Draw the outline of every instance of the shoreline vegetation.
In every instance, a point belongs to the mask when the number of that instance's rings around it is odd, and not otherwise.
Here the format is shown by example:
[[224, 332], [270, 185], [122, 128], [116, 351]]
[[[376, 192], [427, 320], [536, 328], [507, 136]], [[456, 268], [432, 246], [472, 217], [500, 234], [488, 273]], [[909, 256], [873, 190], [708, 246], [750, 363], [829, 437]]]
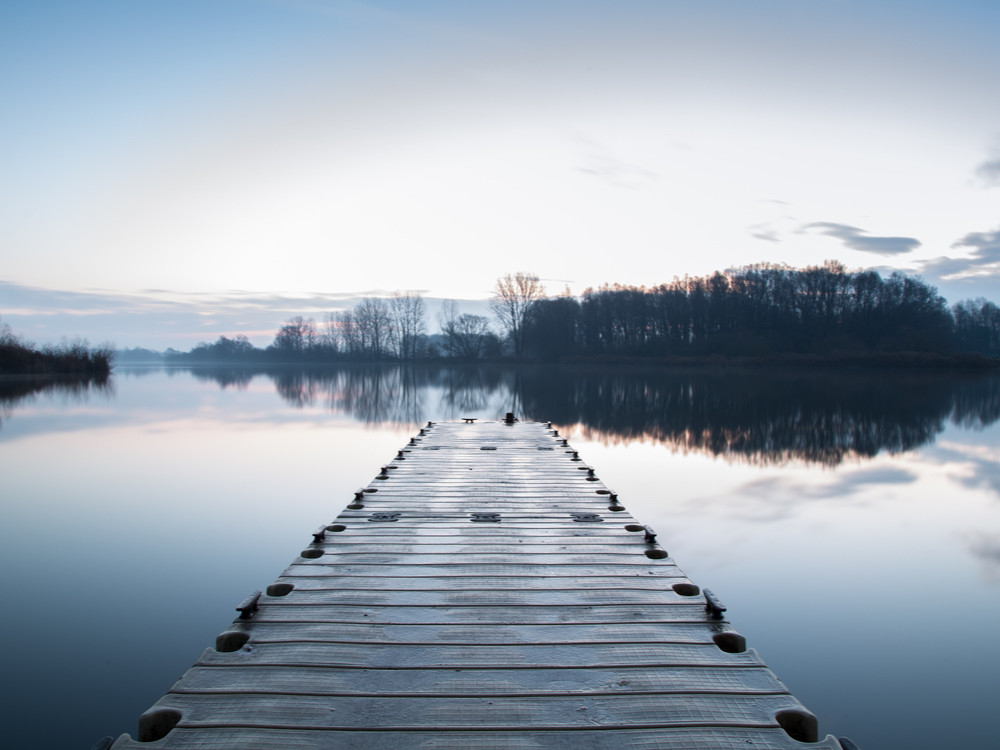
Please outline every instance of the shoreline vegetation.
[[263, 355], [228, 359], [196, 358], [184, 353], [165, 355], [151, 350], [128, 350], [133, 356], [126, 356], [120, 363], [124, 365], [159, 365], [184, 368], [235, 368], [263, 372], [273, 369], [316, 370], [357, 367], [411, 366], [415, 367], [490, 366], [521, 366], [548, 365], [576, 367], [627, 367], [631, 369], [758, 368], [778, 367], [785, 368], [915, 368], [983, 371], [1000, 370], [1000, 358], [974, 353], [934, 353], [909, 351], [887, 352], [835, 352], [824, 354], [782, 354], [747, 356], [717, 354], [694, 356], [577, 356], [554, 358], [517, 358], [510, 356], [484, 357], [473, 360], [442, 357], [425, 357], [403, 360], [388, 358], [373, 360], [344, 358], [324, 359], [286, 359]]
[[89, 348], [84, 340], [39, 349], [15, 336], [7, 325], [0, 325], [0, 375], [58, 376], [72, 378], [108, 378], [114, 361], [124, 364], [214, 365], [262, 368], [275, 366], [324, 367], [352, 364], [457, 364], [461, 363], [603, 365], [638, 367], [728, 366], [835, 367], [911, 367], [985, 370], [1000, 368], [1000, 307], [986, 299], [967, 300], [951, 305], [923, 280], [896, 272], [884, 278], [873, 269], [851, 271], [830, 260], [823, 265], [800, 269], [770, 264], [759, 264], [648, 287], [605, 285], [574, 296], [568, 290], [550, 297], [536, 275], [522, 271], [498, 278], [488, 305], [493, 316], [459, 314], [457, 301], [445, 299], [436, 332], [429, 335], [425, 301], [418, 292], [396, 292], [388, 297], [364, 297], [351, 309], [328, 312], [322, 322], [296, 315], [284, 321], [270, 345], [259, 349], [244, 334], [222, 335], [213, 343], [202, 342], [186, 352], [173, 350]]
[[0, 375], [80, 381], [92, 381], [98, 384], [108, 381], [113, 366], [114, 350], [111, 346], [90, 347], [85, 340], [68, 341], [56, 346], [38, 348], [14, 334], [8, 325], [0, 323]]
[[297, 316], [287, 319], [266, 348], [255, 347], [245, 335], [221, 336], [213, 343], [201, 343], [187, 352], [135, 350], [121, 352], [121, 362], [158, 358], [168, 364], [216, 364], [249, 366], [483, 362], [516, 364], [547, 363], [647, 366], [857, 366], [991, 369], [1000, 366], [1000, 307], [986, 299], [968, 300], [951, 305], [921, 279], [896, 272], [884, 278], [874, 269], [850, 271], [833, 261], [803, 269], [760, 264], [649, 287], [606, 285], [574, 297], [569, 291], [549, 297], [537, 276], [524, 271], [498, 278], [489, 303], [492, 317], [458, 313], [458, 304], [448, 299], [437, 319], [439, 332], [428, 335], [424, 299], [414, 291], [363, 299], [352, 309], [328, 313], [323, 321]]

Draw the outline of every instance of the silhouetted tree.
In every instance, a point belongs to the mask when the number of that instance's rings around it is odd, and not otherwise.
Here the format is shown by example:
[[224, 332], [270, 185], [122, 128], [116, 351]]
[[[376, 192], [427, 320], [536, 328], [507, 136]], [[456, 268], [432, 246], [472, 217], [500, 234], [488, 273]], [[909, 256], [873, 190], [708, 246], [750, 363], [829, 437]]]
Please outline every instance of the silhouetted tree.
[[573, 296], [564, 295], [556, 298], [537, 300], [526, 317], [524, 331], [524, 344], [525, 352], [532, 356], [544, 358], [556, 358], [571, 355], [580, 351], [581, 343], [579, 334], [581, 310], [581, 305]]
[[390, 354], [393, 337], [393, 320], [388, 303], [384, 298], [368, 297], [358, 302], [353, 311], [353, 321], [360, 347], [360, 353], [366, 358], [374, 360], [380, 360], [385, 358]]
[[294, 358], [300, 358], [315, 348], [319, 339], [314, 320], [297, 316], [287, 320], [278, 331], [273, 342], [269, 348], [273, 351], [282, 355], [287, 355]]
[[952, 309], [955, 326], [956, 345], [961, 351], [972, 352], [995, 356], [1000, 354], [1000, 307], [982, 297], [975, 300], [966, 300], [955, 304]]
[[476, 360], [486, 355], [491, 347], [496, 348], [496, 339], [490, 329], [488, 319], [482, 316], [467, 314], [459, 314], [457, 304], [454, 300], [446, 300], [439, 321], [444, 339], [444, 347], [448, 356], [461, 359]]
[[0, 322], [0, 375], [55, 375], [97, 382], [105, 382], [110, 374], [114, 357], [114, 349], [110, 344], [91, 348], [85, 339], [64, 340], [59, 346], [48, 346], [38, 349], [31, 343], [23, 340], [15, 334], [7, 324]]
[[213, 344], [201, 343], [194, 347], [185, 358], [191, 360], [208, 362], [219, 361], [246, 360], [260, 354], [260, 350], [256, 349], [246, 336], [241, 333], [231, 338], [222, 335]]
[[392, 323], [392, 346], [393, 352], [401, 361], [413, 360], [422, 354], [421, 347], [426, 330], [425, 319], [425, 304], [423, 299], [420, 295], [413, 292], [401, 293], [397, 290], [388, 301]]
[[508, 334], [515, 356], [522, 356], [524, 351], [523, 340], [523, 332], [525, 319], [535, 302], [544, 297], [544, 288], [536, 275], [522, 271], [513, 274], [509, 274], [497, 279], [490, 305], [502, 328]]

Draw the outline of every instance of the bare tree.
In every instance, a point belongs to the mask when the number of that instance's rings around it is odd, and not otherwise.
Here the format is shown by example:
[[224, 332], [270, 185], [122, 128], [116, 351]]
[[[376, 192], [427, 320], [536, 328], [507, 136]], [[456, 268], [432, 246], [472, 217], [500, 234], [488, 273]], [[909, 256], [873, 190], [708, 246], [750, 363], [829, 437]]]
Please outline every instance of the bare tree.
[[382, 359], [390, 353], [390, 344], [392, 340], [393, 321], [387, 301], [383, 298], [369, 297], [361, 300], [354, 308], [353, 316], [359, 339], [361, 354], [376, 359]]
[[538, 276], [527, 272], [520, 271], [512, 275], [507, 274], [497, 280], [490, 306], [492, 311], [508, 335], [516, 356], [522, 356], [524, 349], [524, 338], [523, 334], [525, 319], [535, 302], [545, 297], [545, 292]]
[[442, 332], [445, 338], [445, 348], [449, 356], [462, 359], [479, 359], [485, 354], [490, 342], [496, 340], [490, 329], [488, 319], [482, 316], [467, 314], [458, 314], [457, 304], [453, 299], [444, 302], [443, 312], [439, 319]]
[[338, 347], [341, 352], [350, 357], [360, 357], [363, 353], [360, 332], [352, 310], [346, 310], [330, 315], [329, 328], [330, 336], [335, 337], [339, 342]]
[[425, 314], [425, 304], [423, 299], [419, 294], [408, 291], [404, 293], [395, 291], [388, 302], [390, 313], [393, 322], [392, 331], [392, 349], [398, 358], [405, 361], [415, 359], [420, 353], [420, 345], [426, 329], [424, 320]]
[[343, 351], [346, 351], [346, 346], [342, 346], [344, 339], [341, 332], [342, 324], [340, 313], [328, 312], [325, 316], [321, 330], [319, 334], [319, 343], [321, 347], [331, 354], [338, 354]]
[[294, 354], [299, 355], [311, 351], [317, 344], [317, 333], [314, 320], [297, 316], [287, 320], [281, 327], [275, 337], [272, 348], [287, 354]]

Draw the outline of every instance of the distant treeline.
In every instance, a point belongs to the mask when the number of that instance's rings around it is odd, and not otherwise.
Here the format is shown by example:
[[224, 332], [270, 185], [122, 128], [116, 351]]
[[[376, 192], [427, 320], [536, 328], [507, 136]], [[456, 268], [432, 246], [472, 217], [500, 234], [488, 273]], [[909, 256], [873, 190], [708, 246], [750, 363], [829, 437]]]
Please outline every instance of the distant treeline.
[[99, 380], [108, 378], [111, 370], [114, 351], [109, 346], [90, 348], [86, 341], [78, 340], [60, 345], [38, 348], [14, 334], [8, 325], [2, 324], [0, 328], [0, 374], [15, 375], [52, 376]]
[[750, 266], [731, 273], [676, 281], [651, 288], [614, 286], [586, 290], [580, 300], [570, 297], [540, 300], [532, 309], [526, 324], [526, 351], [535, 356], [594, 354], [660, 356], [813, 354], [909, 352], [947, 353], [970, 352], [991, 355], [1000, 354], [1000, 309], [985, 300], [959, 303], [951, 311], [936, 290], [919, 279], [895, 273], [884, 280], [875, 270], [847, 272], [841, 264], [831, 263], [801, 270], [767, 265]]
[[[510, 356], [522, 360], [608, 360], [632, 358], [706, 358], [843, 357], [845, 362], [867, 357], [884, 362], [893, 356], [909, 362], [940, 361], [940, 355], [971, 354], [1000, 357], [1000, 308], [985, 299], [961, 302], [950, 308], [935, 288], [917, 278], [897, 273], [884, 278], [874, 270], [847, 271], [840, 263], [829, 262], [821, 266], [799, 269], [763, 264], [697, 278], [686, 278], [653, 287], [610, 285], [587, 290], [580, 296], [547, 296], [537, 277], [524, 271], [498, 279], [491, 305], [498, 328], [485, 316], [458, 314], [456, 304], [448, 302], [438, 320], [441, 333], [427, 336], [423, 298], [411, 293], [362, 300], [354, 309], [331, 314], [321, 323], [300, 317], [287, 320], [266, 349], [257, 349], [245, 336], [221, 337], [214, 343], [202, 343], [188, 353], [168, 352], [168, 358], [183, 362], [299, 362], [465, 360], [497, 359]], [[901, 357], [905, 353], [937, 356], [924, 359]]]

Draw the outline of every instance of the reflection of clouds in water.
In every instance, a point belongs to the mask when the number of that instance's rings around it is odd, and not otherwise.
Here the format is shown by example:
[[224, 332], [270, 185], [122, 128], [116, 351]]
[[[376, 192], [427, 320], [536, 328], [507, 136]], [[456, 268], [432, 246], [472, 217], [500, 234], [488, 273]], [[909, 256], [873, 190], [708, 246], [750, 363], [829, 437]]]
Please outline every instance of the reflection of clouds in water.
[[972, 489], [986, 489], [1000, 497], [1000, 446], [983, 444], [965, 444], [953, 441], [942, 441], [933, 452], [927, 452], [942, 464], [947, 464], [951, 467], [950, 476], [964, 487]]
[[[75, 412], [74, 416], [79, 416], [81, 409], [67, 410], [68, 405], [86, 405], [93, 396], [98, 396], [106, 402], [113, 400], [116, 394], [114, 381], [108, 378], [88, 378], [59, 380], [18, 376], [7, 379], [0, 380], [0, 439], [11, 437], [3, 434], [4, 419], [9, 420], [17, 410], [26, 408], [42, 399], [44, 404], [50, 401], [59, 404], [48, 413], [51, 421], [64, 425], [73, 425], [74, 419], [66, 419], [67, 414]], [[98, 409], [92, 413], [96, 416], [101, 413]], [[36, 421], [41, 412], [36, 412]]]
[[977, 532], [965, 535], [965, 540], [972, 555], [981, 562], [986, 579], [992, 582], [1000, 583], [1000, 535]]
[[769, 522], [790, 518], [800, 504], [821, 501], [833, 501], [857, 505], [864, 504], [857, 496], [875, 485], [897, 485], [914, 483], [918, 478], [917, 474], [909, 470], [897, 467], [872, 467], [848, 472], [839, 472], [833, 475], [833, 481], [820, 484], [811, 484], [792, 478], [774, 476], [745, 483], [729, 495], [727, 510], [743, 520]]

